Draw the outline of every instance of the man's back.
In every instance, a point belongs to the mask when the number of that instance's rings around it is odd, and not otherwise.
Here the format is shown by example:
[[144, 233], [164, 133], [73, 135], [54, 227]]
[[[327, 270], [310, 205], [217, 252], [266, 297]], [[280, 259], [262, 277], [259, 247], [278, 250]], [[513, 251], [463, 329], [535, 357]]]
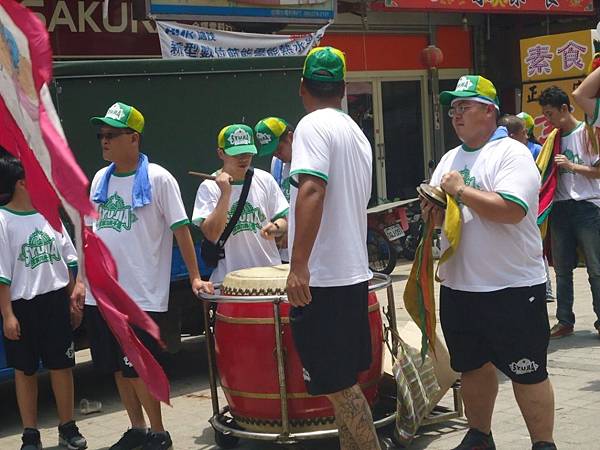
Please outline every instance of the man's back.
[[[294, 135], [291, 175], [295, 181], [300, 174], [312, 175], [327, 181], [327, 187], [320, 227], [309, 262], [311, 277], [311, 286], [337, 286], [355, 284], [369, 279], [371, 274], [368, 268], [368, 259], [366, 245], [366, 210], [371, 192], [372, 162], [372, 152], [369, 142], [360, 129], [349, 116], [331, 107], [311, 112], [300, 121]], [[295, 218], [290, 216], [289, 243], [293, 242], [294, 236]], [[297, 190], [292, 189], [292, 211], [295, 210]]]

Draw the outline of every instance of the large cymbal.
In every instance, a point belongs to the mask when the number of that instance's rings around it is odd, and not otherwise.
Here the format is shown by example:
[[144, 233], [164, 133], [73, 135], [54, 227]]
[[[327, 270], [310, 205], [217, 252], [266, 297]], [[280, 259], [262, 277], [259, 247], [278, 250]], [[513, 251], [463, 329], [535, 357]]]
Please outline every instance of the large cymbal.
[[442, 208], [446, 208], [446, 195], [444, 191], [439, 187], [430, 185], [426, 183], [422, 183], [416, 190], [421, 196], [430, 201], [436, 205]]

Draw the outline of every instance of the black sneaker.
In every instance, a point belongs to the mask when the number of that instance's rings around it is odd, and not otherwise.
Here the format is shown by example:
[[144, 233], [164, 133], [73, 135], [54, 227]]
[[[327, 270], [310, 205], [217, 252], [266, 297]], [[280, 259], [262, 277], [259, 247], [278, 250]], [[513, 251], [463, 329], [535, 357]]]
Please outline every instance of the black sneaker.
[[552, 442], [538, 441], [533, 444], [532, 449], [533, 450], [557, 450], [556, 444]]
[[142, 448], [142, 450], [171, 450], [173, 446], [170, 434], [166, 431], [163, 432], [149, 432], [147, 438], [147, 439]]
[[492, 433], [486, 434], [476, 429], [471, 428], [467, 433], [459, 445], [452, 450], [496, 450], [495, 444], [493, 440]]
[[141, 450], [143, 446], [146, 441], [148, 434], [147, 430], [137, 429], [128, 429], [122, 436], [119, 441], [110, 447], [109, 450]]
[[83, 450], [87, 448], [87, 442], [86, 440], [79, 431], [78, 427], [76, 426], [75, 421], [72, 420], [62, 425], [59, 425], [58, 429], [59, 435], [59, 445], [66, 447], [70, 450]]
[[22, 443], [21, 450], [40, 450], [44, 447], [42, 447], [40, 434], [38, 430], [33, 428], [25, 428], [22, 437]]

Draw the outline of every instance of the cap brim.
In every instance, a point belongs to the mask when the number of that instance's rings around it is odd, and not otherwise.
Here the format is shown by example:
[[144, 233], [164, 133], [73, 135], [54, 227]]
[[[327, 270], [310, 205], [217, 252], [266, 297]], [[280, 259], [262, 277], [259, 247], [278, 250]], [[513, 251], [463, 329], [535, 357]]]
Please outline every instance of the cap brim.
[[261, 157], [270, 156], [274, 154], [277, 149], [279, 143], [279, 139], [273, 139], [272, 141], [267, 144], [261, 145], [258, 149], [258, 156]]
[[473, 92], [465, 91], [442, 91], [439, 96], [440, 102], [443, 106], [449, 106], [453, 99], [458, 98], [463, 98], [476, 97], [479, 95]]
[[255, 145], [251, 144], [247, 144], [249, 145], [241, 145], [232, 147], [225, 149], [224, 150], [225, 153], [230, 156], [236, 156], [238, 155], [247, 153], [255, 155], [258, 153]]
[[107, 125], [116, 128], [128, 128], [128, 126], [119, 121], [116, 120], [111, 118], [101, 117], [92, 117], [89, 122], [95, 125]]

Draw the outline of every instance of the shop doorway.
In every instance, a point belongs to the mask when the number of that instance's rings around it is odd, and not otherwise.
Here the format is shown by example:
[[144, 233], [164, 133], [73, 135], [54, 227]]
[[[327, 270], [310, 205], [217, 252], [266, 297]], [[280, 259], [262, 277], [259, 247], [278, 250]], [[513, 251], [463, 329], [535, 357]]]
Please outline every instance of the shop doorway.
[[412, 198], [416, 196], [415, 188], [425, 179], [425, 161], [429, 161], [429, 153], [426, 147], [428, 132], [425, 128], [428, 116], [425, 104], [426, 98], [423, 91], [424, 80], [421, 76], [410, 79], [375, 78], [367, 80], [352, 80], [348, 82], [346, 100], [348, 113], [357, 123], [370, 141], [373, 151], [373, 186], [371, 200], [372, 205], [394, 200]]

